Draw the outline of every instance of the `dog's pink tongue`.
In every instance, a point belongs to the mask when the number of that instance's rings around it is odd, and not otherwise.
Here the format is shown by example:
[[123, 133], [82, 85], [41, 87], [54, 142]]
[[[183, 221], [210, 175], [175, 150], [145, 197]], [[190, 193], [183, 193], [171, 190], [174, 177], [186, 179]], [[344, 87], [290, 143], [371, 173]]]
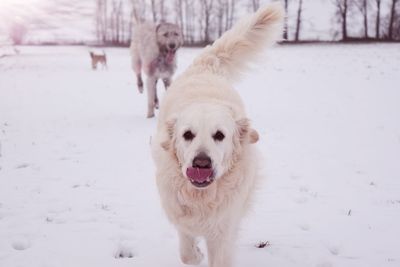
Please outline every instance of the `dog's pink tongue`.
[[188, 177], [195, 181], [199, 183], [202, 183], [206, 181], [208, 177], [210, 177], [211, 176], [213, 171], [212, 170], [211, 168], [196, 168], [190, 167], [192, 168], [188, 168], [186, 173]]
[[168, 51], [166, 58], [167, 62], [170, 63], [174, 60], [175, 52], [173, 51]]

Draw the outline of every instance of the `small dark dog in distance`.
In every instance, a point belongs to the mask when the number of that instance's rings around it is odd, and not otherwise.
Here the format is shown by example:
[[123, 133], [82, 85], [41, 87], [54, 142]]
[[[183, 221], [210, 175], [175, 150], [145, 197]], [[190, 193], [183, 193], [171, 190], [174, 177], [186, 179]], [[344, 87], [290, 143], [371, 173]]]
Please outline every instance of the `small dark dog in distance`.
[[91, 58], [92, 68], [94, 70], [96, 70], [99, 63], [101, 64], [103, 69], [106, 68], [107, 70], [107, 58], [105, 53], [103, 50], [103, 54], [98, 54], [92, 51], [89, 52]]

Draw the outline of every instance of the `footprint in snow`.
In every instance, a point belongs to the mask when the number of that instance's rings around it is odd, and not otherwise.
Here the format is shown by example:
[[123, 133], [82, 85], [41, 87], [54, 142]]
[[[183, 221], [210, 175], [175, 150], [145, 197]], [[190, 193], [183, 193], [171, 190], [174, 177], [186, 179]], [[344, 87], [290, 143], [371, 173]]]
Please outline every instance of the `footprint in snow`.
[[300, 192], [304, 193], [308, 193], [309, 192], [309, 188], [306, 186], [300, 186], [299, 189]]
[[318, 267], [333, 267], [333, 264], [329, 262], [322, 262], [320, 263], [319, 263], [315, 266]]
[[290, 178], [293, 180], [298, 180], [302, 177], [299, 175], [293, 174], [289, 176], [291, 177]]
[[114, 256], [116, 259], [127, 258], [133, 258], [135, 255], [133, 251], [133, 247], [127, 244], [120, 244], [118, 248], [114, 254]]
[[310, 226], [307, 224], [302, 224], [298, 225], [299, 228], [304, 231], [309, 231], [310, 230]]
[[298, 197], [294, 198], [294, 202], [298, 204], [303, 204], [307, 202], [308, 202], [308, 198], [306, 197], [300, 196], [302, 197]]
[[20, 169], [29, 167], [30, 165], [26, 163], [23, 163], [18, 165], [17, 164], [16, 169]]
[[328, 247], [328, 249], [331, 254], [336, 256], [339, 255], [339, 248], [335, 246], [332, 246]]
[[19, 250], [20, 251], [25, 250], [31, 247], [31, 244], [29, 240], [24, 237], [22, 237], [15, 239], [11, 244], [11, 245], [15, 250]]

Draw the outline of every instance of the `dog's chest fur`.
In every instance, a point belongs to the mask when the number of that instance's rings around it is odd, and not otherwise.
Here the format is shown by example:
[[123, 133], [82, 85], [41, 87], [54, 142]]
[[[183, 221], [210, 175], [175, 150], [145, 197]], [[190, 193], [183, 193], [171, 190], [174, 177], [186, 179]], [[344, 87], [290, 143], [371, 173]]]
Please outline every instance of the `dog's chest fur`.
[[242, 187], [243, 177], [228, 177], [215, 183], [205, 190], [193, 189], [193, 186], [186, 181], [182, 176], [180, 182], [165, 192], [168, 196], [164, 195], [165, 199], [174, 200], [163, 203], [168, 203], [165, 207], [169, 219], [176, 225], [188, 232], [195, 233], [198, 235], [202, 235], [211, 231], [217, 231], [221, 227], [226, 227], [227, 223], [226, 219], [231, 217], [230, 213], [234, 212], [240, 214], [244, 204], [248, 196], [248, 188]]
[[168, 78], [172, 76], [176, 68], [176, 63], [175, 58], [171, 60], [167, 60], [166, 56], [162, 54], [158, 54], [160, 55], [150, 63], [150, 66], [149, 70], [150, 74], [154, 75], [159, 78]]

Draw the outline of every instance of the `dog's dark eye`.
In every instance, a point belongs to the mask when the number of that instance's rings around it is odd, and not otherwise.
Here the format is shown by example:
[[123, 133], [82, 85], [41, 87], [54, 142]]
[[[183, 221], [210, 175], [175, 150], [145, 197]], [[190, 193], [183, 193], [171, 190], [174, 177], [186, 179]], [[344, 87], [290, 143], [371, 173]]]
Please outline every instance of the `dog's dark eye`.
[[221, 131], [217, 131], [213, 136], [213, 139], [216, 141], [222, 141], [225, 137], [225, 136]]
[[186, 141], [190, 141], [194, 139], [195, 135], [189, 130], [187, 131], [183, 134], [183, 136]]
[[167, 32], [163, 34], [164, 37], [168, 37], [169, 35], [169, 33]]

